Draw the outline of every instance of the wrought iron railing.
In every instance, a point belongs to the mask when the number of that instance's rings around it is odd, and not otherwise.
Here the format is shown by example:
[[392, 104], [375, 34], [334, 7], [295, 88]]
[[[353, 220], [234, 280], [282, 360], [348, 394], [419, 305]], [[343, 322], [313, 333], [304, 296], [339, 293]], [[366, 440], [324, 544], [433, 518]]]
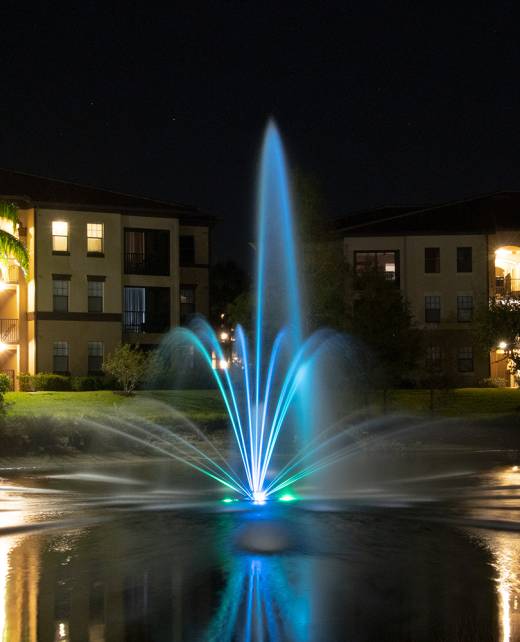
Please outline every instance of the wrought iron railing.
[[169, 275], [169, 261], [167, 257], [160, 254], [156, 255], [152, 255], [141, 252], [126, 252], [124, 256], [124, 270], [126, 274], [160, 275]]
[[497, 276], [495, 279], [495, 291], [498, 296], [520, 295], [520, 279], [512, 279], [508, 275], [504, 276]]
[[18, 343], [19, 339], [19, 319], [5, 319], [1, 318], [0, 321], [0, 341], [4, 343], [9, 343], [13, 344]]
[[168, 317], [162, 316], [153, 316], [142, 311], [125, 311], [123, 315], [123, 328], [125, 333], [134, 333], [138, 334], [145, 333], [162, 333], [167, 332], [170, 326], [170, 321]]

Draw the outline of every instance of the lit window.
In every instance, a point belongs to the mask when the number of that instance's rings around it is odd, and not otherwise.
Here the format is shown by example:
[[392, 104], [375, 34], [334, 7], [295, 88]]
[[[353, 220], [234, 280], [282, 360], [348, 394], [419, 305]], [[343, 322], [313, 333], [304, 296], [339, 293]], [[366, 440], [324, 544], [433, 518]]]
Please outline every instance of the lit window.
[[103, 240], [104, 242], [104, 225], [99, 223], [87, 223], [87, 249], [88, 253], [94, 253], [98, 254], [103, 253], [104, 249]]
[[102, 281], [94, 280], [88, 280], [88, 312], [95, 313], [103, 313], [103, 306], [104, 284]]
[[69, 346], [68, 342], [62, 341], [58, 341], [53, 343], [53, 372], [58, 373], [64, 374], [69, 372]]
[[458, 349], [458, 371], [462, 373], [473, 372], [474, 368], [473, 361], [473, 347], [462, 347]]
[[68, 252], [68, 222], [62, 221], [52, 221], [52, 248], [53, 252]]
[[89, 374], [98, 374], [102, 372], [102, 367], [104, 355], [104, 346], [103, 342], [97, 341], [88, 342], [88, 370]]
[[54, 278], [53, 281], [53, 311], [58, 312], [68, 312], [69, 306], [69, 280]]

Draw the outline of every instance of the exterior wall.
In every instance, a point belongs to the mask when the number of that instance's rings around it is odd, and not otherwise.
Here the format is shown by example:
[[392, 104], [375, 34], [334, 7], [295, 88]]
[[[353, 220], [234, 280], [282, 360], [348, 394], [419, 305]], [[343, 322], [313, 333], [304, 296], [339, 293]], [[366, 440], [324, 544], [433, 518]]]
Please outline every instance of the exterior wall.
[[[462, 323], [457, 321], [457, 295], [472, 295], [474, 311], [487, 303], [489, 288], [489, 262], [488, 241], [485, 235], [420, 235], [414, 236], [364, 237], [345, 237], [344, 242], [344, 253], [349, 264], [354, 265], [354, 251], [387, 250], [399, 250], [400, 258], [400, 287], [409, 304], [417, 325], [428, 333], [428, 342], [432, 345], [439, 345], [443, 352], [443, 362], [447, 371], [454, 376], [459, 385], [474, 385], [480, 380], [489, 376], [489, 355], [478, 350], [472, 335], [472, 323]], [[428, 294], [441, 296], [441, 323], [425, 323], [425, 298]], [[457, 371], [457, 348], [473, 346], [474, 368], [473, 373], [461, 373]], [[425, 273], [424, 258], [425, 247], [440, 247], [440, 273]], [[457, 247], [472, 247], [472, 273], [457, 273]]]
[[53, 342], [58, 341], [69, 341], [69, 370], [71, 374], [81, 376], [88, 375], [88, 341], [102, 341], [104, 345], [105, 355], [110, 354], [121, 342], [121, 322], [113, 322], [65, 321], [60, 320], [39, 320], [38, 325], [38, 372], [53, 372]]
[[[178, 255], [179, 237], [179, 224], [177, 219], [152, 217], [122, 216], [123, 234], [125, 228], [169, 230], [170, 236], [170, 276], [136, 275], [122, 274], [123, 286], [152, 287], [166, 287], [170, 289], [170, 321], [172, 326], [178, 325], [179, 321], [179, 259]], [[142, 344], [158, 344], [162, 339], [164, 334], [128, 334], [124, 339], [131, 343]], [[123, 261], [124, 246], [121, 252], [121, 261]]]
[[205, 226], [193, 226], [181, 225], [179, 235], [189, 235], [194, 237], [195, 255], [195, 263], [189, 266], [185, 265], [180, 265], [180, 284], [185, 285], [191, 285], [195, 286], [195, 300], [196, 312], [205, 316], [209, 316], [209, 291], [210, 233], [209, 228]]

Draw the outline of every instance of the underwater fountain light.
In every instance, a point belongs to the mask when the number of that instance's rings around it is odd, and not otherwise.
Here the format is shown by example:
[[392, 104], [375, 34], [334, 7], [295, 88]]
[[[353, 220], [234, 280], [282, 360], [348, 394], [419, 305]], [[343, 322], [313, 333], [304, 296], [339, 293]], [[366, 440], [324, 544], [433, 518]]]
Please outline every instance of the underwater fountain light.
[[289, 493], [287, 493], [279, 497], [279, 501], [286, 502], [291, 502], [296, 500], [296, 497], [293, 495]]
[[254, 491], [253, 494], [253, 503], [258, 505], [262, 505], [266, 503], [267, 497], [267, 495], [265, 491]]

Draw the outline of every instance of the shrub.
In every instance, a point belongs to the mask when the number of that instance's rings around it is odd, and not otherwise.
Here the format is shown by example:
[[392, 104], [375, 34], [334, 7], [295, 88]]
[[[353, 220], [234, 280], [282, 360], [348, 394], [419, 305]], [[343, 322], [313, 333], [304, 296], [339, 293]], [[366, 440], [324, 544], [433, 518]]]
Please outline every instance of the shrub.
[[147, 354], [126, 344], [120, 346], [111, 354], [106, 358], [103, 364], [103, 371], [114, 378], [120, 383], [125, 394], [130, 395], [143, 378], [145, 374], [150, 361]]
[[74, 391], [88, 391], [110, 389], [111, 382], [108, 378], [100, 376], [76, 376], [71, 378], [71, 389]]
[[27, 392], [31, 392], [35, 391], [35, 377], [27, 373], [21, 373], [18, 375], [19, 387], [20, 391]]
[[71, 390], [71, 379], [67, 376], [50, 373], [38, 373], [35, 377], [35, 390], [40, 391], [67, 391]]

